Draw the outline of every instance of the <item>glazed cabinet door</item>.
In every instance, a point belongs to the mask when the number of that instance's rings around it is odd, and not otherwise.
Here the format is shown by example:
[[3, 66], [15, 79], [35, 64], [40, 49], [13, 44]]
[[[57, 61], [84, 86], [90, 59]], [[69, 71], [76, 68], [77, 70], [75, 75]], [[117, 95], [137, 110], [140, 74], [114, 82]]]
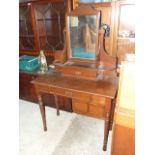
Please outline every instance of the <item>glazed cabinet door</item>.
[[114, 51], [116, 51], [116, 54], [118, 58], [119, 64], [124, 60], [127, 53], [135, 53], [135, 5], [133, 1], [130, 1], [125, 0], [121, 1], [117, 1], [116, 4], [116, 9], [115, 28], [115, 35], [114, 40], [115, 38], [114, 45]]
[[32, 12], [31, 5], [29, 2], [28, 4], [20, 5], [19, 10], [19, 50], [22, 51], [34, 51], [36, 50], [36, 46], [34, 34], [34, 28], [31, 14]]
[[65, 26], [65, 18], [66, 6], [66, 2], [64, 1], [51, 1], [47, 2], [43, 2], [34, 4], [34, 8], [36, 23], [36, 27], [38, 31], [39, 47], [41, 49], [47, 51], [53, 51], [63, 49], [63, 30]]
[[63, 32], [65, 25], [65, 16], [67, 8], [66, 5], [66, 0], [51, 0], [53, 1], [48, 0], [44, 1], [45, 0], [36, 0], [38, 1], [34, 1], [28, 2], [24, 1], [20, 3], [19, 14], [19, 45], [20, 55], [26, 54], [31, 55], [38, 55], [40, 50], [44, 50], [47, 57], [53, 56], [54, 52], [58, 50], [62, 50], [63, 49], [64, 41]]

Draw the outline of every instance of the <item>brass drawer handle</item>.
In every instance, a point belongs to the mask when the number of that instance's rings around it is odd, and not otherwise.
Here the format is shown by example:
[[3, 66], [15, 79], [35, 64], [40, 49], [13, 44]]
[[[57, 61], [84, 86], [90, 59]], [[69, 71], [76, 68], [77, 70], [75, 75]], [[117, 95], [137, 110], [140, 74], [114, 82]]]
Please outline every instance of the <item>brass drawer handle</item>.
[[65, 96], [73, 97], [72, 96], [72, 92], [68, 91], [65, 91]]

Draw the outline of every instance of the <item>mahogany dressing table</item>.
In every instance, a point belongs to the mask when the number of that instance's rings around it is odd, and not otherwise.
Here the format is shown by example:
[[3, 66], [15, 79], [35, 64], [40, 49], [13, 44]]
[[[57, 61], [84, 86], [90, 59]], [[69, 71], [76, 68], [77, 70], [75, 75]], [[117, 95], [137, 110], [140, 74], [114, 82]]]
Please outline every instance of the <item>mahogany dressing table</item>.
[[[54, 61], [55, 69], [49, 74], [41, 75], [31, 82], [34, 84], [37, 95], [42, 118], [44, 129], [45, 132], [47, 129], [45, 113], [45, 107], [41, 97], [42, 92], [54, 95], [57, 112], [57, 115], [59, 115], [59, 111], [58, 96], [63, 96], [72, 99], [72, 105], [74, 105], [76, 100], [79, 102], [83, 102], [87, 104], [87, 105], [92, 104], [97, 105], [102, 104], [103, 110], [103, 114], [105, 121], [104, 137], [103, 150], [106, 151], [109, 131], [112, 127], [114, 109], [115, 105], [115, 99], [117, 91], [118, 83], [118, 79], [116, 75], [116, 58], [113, 57], [106, 54], [104, 46], [104, 39], [105, 35], [104, 32], [100, 26], [100, 12], [89, 6], [82, 5], [71, 12], [67, 12], [66, 19], [66, 28], [64, 31], [64, 39], [65, 45], [63, 50], [58, 52], [59, 53], [55, 57], [55, 63]], [[89, 111], [89, 105], [87, 110]]]
[[41, 93], [44, 92], [44, 93], [53, 94], [55, 98], [55, 100], [57, 111], [57, 115], [59, 115], [59, 113], [58, 98], [57, 100], [58, 95], [61, 96], [67, 97], [73, 99], [78, 99], [82, 101], [87, 102], [88, 104], [94, 100], [96, 101], [96, 104], [98, 104], [97, 101], [102, 100], [105, 108], [104, 110], [105, 120], [104, 139], [104, 143], [103, 150], [106, 150], [109, 131], [112, 126], [114, 106], [115, 106], [114, 100], [116, 95], [118, 79], [113, 77], [106, 77], [102, 80], [98, 80], [96, 81], [78, 78], [66, 76], [64, 76], [59, 73], [51, 73], [51, 75], [43, 75], [36, 79], [31, 82], [35, 85], [35, 87], [39, 103], [39, 105], [43, 122], [44, 130], [45, 132], [47, 129], [45, 114], [45, 107], [42, 101]]

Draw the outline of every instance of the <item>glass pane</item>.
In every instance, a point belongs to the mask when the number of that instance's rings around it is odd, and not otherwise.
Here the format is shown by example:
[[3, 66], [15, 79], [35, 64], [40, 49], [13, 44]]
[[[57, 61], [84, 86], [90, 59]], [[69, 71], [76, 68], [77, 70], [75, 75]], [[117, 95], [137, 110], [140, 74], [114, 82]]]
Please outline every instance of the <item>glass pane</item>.
[[80, 58], [95, 59], [96, 57], [96, 19], [97, 21], [96, 15], [93, 15], [89, 16], [70, 16], [69, 19], [69, 29], [70, 47], [71, 55], [69, 55], [73, 58]]
[[59, 50], [63, 49], [64, 44], [63, 31], [63, 30], [65, 26], [65, 18], [66, 6], [65, 2], [60, 2], [58, 3], [54, 2], [50, 2], [52, 3], [37, 4], [33, 5], [35, 6], [35, 13], [37, 21], [37, 25], [39, 34], [40, 42], [40, 48], [44, 50], [48, 50], [52, 51], [55, 50]]
[[19, 8], [19, 49], [22, 50], [35, 50], [34, 35], [32, 27], [32, 23], [31, 19], [30, 8], [26, 6], [23, 6]]

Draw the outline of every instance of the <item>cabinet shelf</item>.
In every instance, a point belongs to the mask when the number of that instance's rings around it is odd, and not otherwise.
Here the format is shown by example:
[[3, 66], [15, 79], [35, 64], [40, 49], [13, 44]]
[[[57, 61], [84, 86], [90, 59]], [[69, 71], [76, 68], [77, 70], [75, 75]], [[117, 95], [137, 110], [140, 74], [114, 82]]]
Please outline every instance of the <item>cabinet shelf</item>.
[[25, 22], [25, 20], [24, 19], [20, 19], [19, 22]]
[[112, 4], [112, 2], [98, 2], [88, 3], [84, 3], [80, 2], [77, 4], [81, 5], [85, 4], [83, 5], [91, 5], [95, 7], [102, 7], [111, 6]]
[[33, 38], [35, 36], [33, 35], [19, 35], [19, 37], [29, 37]]
[[49, 37], [56, 38], [58, 37], [48, 34], [46, 35], [39, 35], [39, 37]]
[[117, 40], [124, 40], [132, 42], [135, 42], [135, 38], [133, 37], [118, 37]]
[[54, 20], [58, 20], [58, 18], [56, 17], [52, 18], [48, 18], [42, 19], [44, 18], [38, 18], [37, 21], [45, 21], [43, 20], [49, 21]]

